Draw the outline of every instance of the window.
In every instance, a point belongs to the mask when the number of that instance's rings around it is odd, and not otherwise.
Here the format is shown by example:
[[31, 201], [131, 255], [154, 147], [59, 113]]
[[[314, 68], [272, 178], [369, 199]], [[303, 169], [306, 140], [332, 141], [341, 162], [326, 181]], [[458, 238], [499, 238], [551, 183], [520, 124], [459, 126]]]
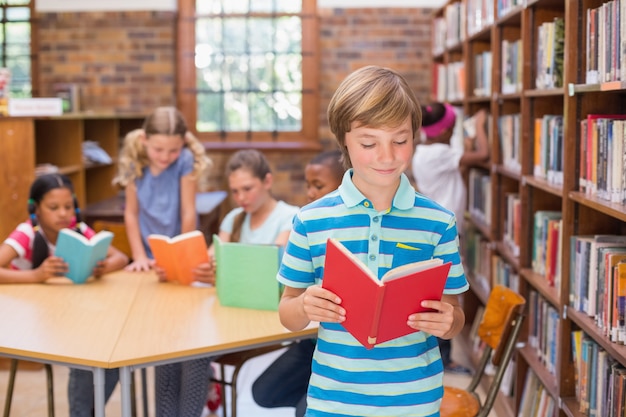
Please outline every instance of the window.
[[0, 39], [1, 43], [0, 58], [0, 67], [9, 69], [10, 77], [9, 89], [12, 97], [30, 97], [33, 91], [32, 80], [31, 45], [31, 20], [35, 2], [28, 0], [0, 0]]
[[177, 84], [177, 98], [179, 107], [199, 137], [211, 146], [228, 147], [260, 146], [274, 147], [317, 144], [318, 94], [318, 64], [316, 0], [179, 0], [179, 20]]

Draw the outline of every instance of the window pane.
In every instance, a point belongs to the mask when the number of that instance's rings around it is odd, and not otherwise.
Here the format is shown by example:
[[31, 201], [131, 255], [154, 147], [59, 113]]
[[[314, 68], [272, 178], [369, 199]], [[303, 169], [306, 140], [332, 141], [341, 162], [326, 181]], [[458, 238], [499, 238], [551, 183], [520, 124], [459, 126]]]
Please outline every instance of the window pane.
[[222, 85], [225, 92], [230, 91], [247, 91], [249, 87], [248, 78], [248, 61], [247, 56], [231, 56], [225, 56], [225, 61], [223, 69], [223, 83]]
[[280, 89], [286, 92], [302, 92], [302, 59], [301, 55], [293, 55], [279, 55], [276, 60], [276, 75]]
[[288, 94], [279, 92], [274, 95], [276, 102], [274, 107], [277, 117], [277, 131], [299, 131], [302, 127], [302, 93], [290, 93]]
[[302, 10], [302, 2], [293, 0], [276, 0], [276, 9], [278, 12], [291, 13], [300, 13]]
[[22, 23], [9, 23], [5, 24], [7, 37], [6, 41], [13, 43], [21, 43], [30, 44], [30, 24], [26, 22]]
[[7, 43], [6, 46], [6, 53], [7, 57], [16, 56], [26, 56], [26, 57], [30, 56], [30, 45], [28, 44], [17, 44]]
[[247, 34], [246, 29], [246, 19], [238, 18], [232, 18], [228, 19], [224, 19], [224, 28], [223, 32], [224, 36], [223, 41], [223, 52], [239, 54], [246, 52], [246, 38]]
[[251, 93], [249, 96], [249, 101], [248, 105], [251, 110], [251, 127], [252, 131], [272, 131], [276, 130], [275, 127], [274, 112], [272, 106], [274, 104], [274, 100], [271, 94], [267, 94]]
[[5, 0], [5, 3], [8, 5], [28, 5], [30, 4], [30, 0]]
[[7, 8], [6, 10], [7, 16], [7, 20], [12, 21], [28, 21], [30, 18], [30, 9], [27, 7], [19, 7], [15, 8]]
[[253, 53], [258, 52], [272, 52], [274, 49], [274, 42], [275, 36], [274, 19], [258, 18], [248, 20], [248, 30], [251, 35], [248, 39], [249, 43], [249, 51]]
[[200, 90], [211, 90], [217, 92], [222, 91], [222, 77], [224, 61], [224, 56], [220, 54], [208, 55], [207, 53], [205, 65], [201, 66], [197, 65], [199, 59], [196, 59], [197, 75], [197, 88]]
[[263, 13], [270, 13], [274, 11], [273, 8], [273, 0], [253, 0], [255, 1], [251, 1], [250, 7], [250, 11], [252, 12]]
[[[249, 12], [249, 0], [223, 0], [223, 10], [225, 14], [240, 14]], [[255, 0], [250, 0], [253, 1]]]
[[276, 20], [276, 32], [275, 51], [282, 52], [301, 53], [302, 47], [301, 48], [302, 36], [302, 25], [300, 17], [282, 17], [277, 19]]
[[199, 94], [197, 97], [197, 118], [196, 129], [200, 132], [210, 132], [221, 131], [221, 121], [223, 109], [223, 94]]
[[214, 18], [203, 18], [196, 21], [196, 44], [205, 44], [217, 46], [221, 46], [223, 33], [222, 26], [222, 19]]
[[261, 92], [269, 92], [274, 90], [274, 81], [273, 77], [274, 73], [274, 65], [275, 59], [273, 54], [264, 54], [262, 55], [250, 56], [250, 89]]
[[224, 96], [224, 109], [225, 113], [223, 130], [228, 131], [249, 131], [249, 117], [246, 93], [226, 93]]
[[221, 0], [196, 0], [196, 13], [201, 14], [206, 14], [213, 13], [217, 14], [221, 12]]
[[17, 97], [30, 97], [32, 90], [31, 84], [30, 63], [30, 57], [17, 57], [15, 58], [7, 58], [7, 66], [11, 72], [11, 87], [10, 87], [12, 96]]

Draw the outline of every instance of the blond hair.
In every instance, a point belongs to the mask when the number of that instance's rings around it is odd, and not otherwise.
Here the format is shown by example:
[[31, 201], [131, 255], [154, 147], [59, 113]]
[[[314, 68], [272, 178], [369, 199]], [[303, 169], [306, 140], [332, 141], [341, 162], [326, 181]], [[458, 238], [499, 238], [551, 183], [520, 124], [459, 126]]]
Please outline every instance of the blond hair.
[[345, 134], [351, 130], [351, 122], [357, 122], [361, 125], [375, 128], [386, 127], [396, 127], [400, 125], [410, 116], [414, 139], [421, 125], [421, 107], [414, 93], [405, 79], [398, 73], [391, 69], [377, 66], [366, 66], [355, 71], [346, 77], [339, 86], [330, 101], [327, 113], [330, 128], [334, 135], [342, 153], [342, 161], [345, 168], [351, 168], [352, 164], [345, 145]]
[[180, 136], [184, 141], [186, 146], [192, 153], [194, 157], [194, 167], [193, 174], [197, 178], [200, 189], [207, 180], [208, 169], [213, 165], [205, 152], [204, 146], [189, 130], [182, 114], [175, 107], [158, 107], [145, 119], [142, 129], [133, 130], [126, 135], [119, 159], [117, 176], [113, 180], [114, 184], [124, 187], [143, 175], [143, 168], [150, 164], [144, 143], [141, 139], [154, 134], [173, 135]]

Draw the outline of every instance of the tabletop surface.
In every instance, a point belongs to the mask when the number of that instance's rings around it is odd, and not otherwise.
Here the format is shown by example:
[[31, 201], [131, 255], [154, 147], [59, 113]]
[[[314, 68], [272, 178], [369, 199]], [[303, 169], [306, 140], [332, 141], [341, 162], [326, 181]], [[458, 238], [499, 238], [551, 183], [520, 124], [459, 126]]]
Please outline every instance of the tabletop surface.
[[299, 332], [290, 332], [280, 324], [277, 312], [224, 307], [219, 304], [214, 288], [182, 286], [175, 283], [159, 283], [154, 273], [132, 273], [120, 271], [80, 285], [64, 284], [0, 284], [0, 353], [50, 361], [105, 368], [114, 368], [130, 365], [140, 365], [211, 353], [219, 354], [272, 343], [314, 336], [317, 330], [312, 327]]

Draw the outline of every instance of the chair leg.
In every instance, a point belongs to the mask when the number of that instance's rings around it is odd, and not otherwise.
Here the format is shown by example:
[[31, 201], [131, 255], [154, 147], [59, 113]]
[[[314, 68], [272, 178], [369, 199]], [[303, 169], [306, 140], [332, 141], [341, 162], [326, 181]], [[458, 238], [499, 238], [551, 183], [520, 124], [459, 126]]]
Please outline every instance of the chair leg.
[[141, 377], [142, 393], [143, 413], [143, 417], [149, 417], [148, 403], [147, 384], [147, 369], [145, 368], [141, 368]]
[[9, 417], [10, 413], [13, 392], [15, 379], [18, 363], [17, 359], [11, 359], [9, 379], [7, 387], [7, 391], [5, 400], [4, 417]]
[[48, 417], [54, 417], [55, 413], [54, 406], [54, 394], [53, 373], [52, 366], [49, 364], [45, 364], [44, 367], [46, 372], [47, 386], [48, 411]]
[[137, 417], [137, 411], [136, 390], [135, 375], [134, 371], [131, 371], [130, 385], [131, 399], [130, 397], [131, 405], [131, 416], [133, 417]]

